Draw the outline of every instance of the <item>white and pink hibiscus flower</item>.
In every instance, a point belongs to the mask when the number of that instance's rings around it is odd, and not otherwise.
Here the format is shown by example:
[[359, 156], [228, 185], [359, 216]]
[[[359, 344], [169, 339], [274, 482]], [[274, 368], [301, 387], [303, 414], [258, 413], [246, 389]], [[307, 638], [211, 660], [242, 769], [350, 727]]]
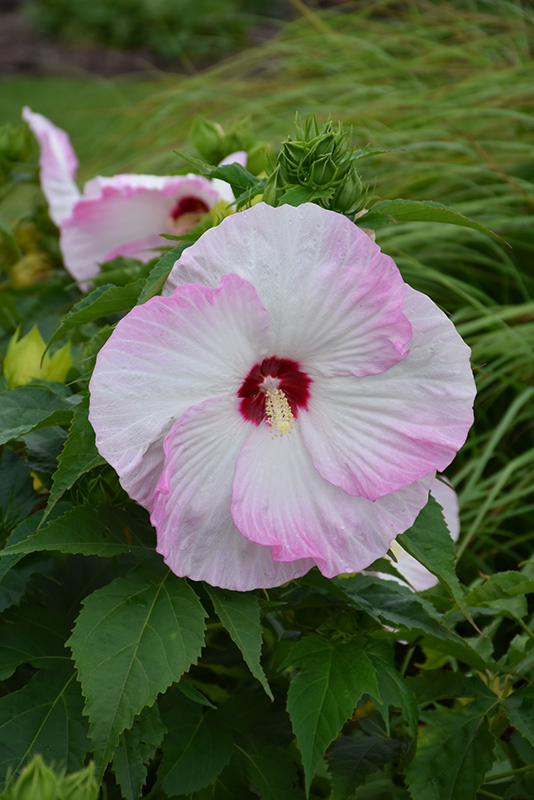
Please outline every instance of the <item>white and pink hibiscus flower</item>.
[[[87, 182], [81, 193], [75, 181], [78, 161], [67, 134], [44, 117], [25, 106], [22, 114], [40, 145], [40, 177], [41, 187], [49, 206], [50, 217], [60, 230], [60, 247], [66, 268], [82, 288], [88, 288], [91, 279], [100, 271], [101, 264], [117, 256], [132, 257], [144, 262], [154, 258], [155, 249], [169, 245], [161, 236], [162, 232], [181, 236], [220, 200], [232, 203], [234, 198], [229, 185], [220, 180], [212, 181], [197, 175], [175, 176], [160, 176], [136, 174], [121, 174], [110, 177], [96, 177]], [[226, 158], [223, 163], [246, 163], [246, 152], [237, 152]]]
[[467, 347], [445, 314], [426, 296], [406, 286], [393, 260], [347, 218], [314, 205], [271, 207], [261, 203], [209, 230], [177, 260], [161, 295], [134, 309], [120, 321], [98, 356], [90, 387], [90, 417], [99, 451], [116, 470], [127, 493], [150, 511], [157, 534], [157, 549], [175, 574], [237, 591], [278, 585], [303, 575], [315, 564], [326, 577], [363, 570], [387, 552], [394, 537], [408, 529], [426, 502], [437, 471], [446, 469], [463, 443], [473, 420], [474, 384]]

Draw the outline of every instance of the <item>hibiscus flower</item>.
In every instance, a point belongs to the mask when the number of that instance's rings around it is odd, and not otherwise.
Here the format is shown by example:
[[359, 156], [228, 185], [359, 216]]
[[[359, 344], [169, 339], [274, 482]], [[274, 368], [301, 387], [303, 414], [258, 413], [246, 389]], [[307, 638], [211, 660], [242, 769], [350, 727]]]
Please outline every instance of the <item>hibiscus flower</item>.
[[[159, 176], [135, 174], [121, 174], [110, 177], [96, 177], [86, 183], [81, 194], [75, 182], [78, 161], [67, 134], [43, 116], [24, 107], [22, 114], [40, 144], [40, 178], [42, 190], [48, 202], [50, 217], [60, 230], [60, 246], [66, 268], [82, 288], [87, 288], [89, 279], [98, 274], [101, 264], [117, 256], [129, 256], [145, 262], [154, 257], [154, 249], [167, 244], [161, 237], [162, 233], [183, 234], [220, 200], [232, 203], [234, 199], [230, 187], [222, 181], [210, 181], [203, 177], [194, 175], [178, 176]], [[246, 153], [239, 152], [227, 157], [222, 163], [246, 163]]]
[[174, 573], [237, 591], [278, 585], [304, 574], [315, 564], [325, 576], [360, 571], [387, 552], [393, 539], [411, 526], [426, 501], [436, 473], [450, 463], [470, 429], [475, 390], [467, 346], [446, 316], [428, 297], [406, 286], [393, 260], [347, 218], [314, 205], [272, 207], [262, 204], [227, 218], [186, 250], [172, 269], [163, 294], [134, 309], [121, 320], [99, 354], [91, 383], [90, 417], [99, 451], [116, 470], [127, 493], [150, 510], [158, 541], [157, 548]]

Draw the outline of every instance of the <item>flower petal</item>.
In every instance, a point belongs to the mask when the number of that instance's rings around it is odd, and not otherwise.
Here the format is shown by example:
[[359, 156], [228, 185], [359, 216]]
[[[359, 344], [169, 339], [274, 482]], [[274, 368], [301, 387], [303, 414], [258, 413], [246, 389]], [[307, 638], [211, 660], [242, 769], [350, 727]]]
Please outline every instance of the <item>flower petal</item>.
[[464, 442], [473, 420], [472, 405], [476, 389], [469, 361], [470, 351], [448, 319], [428, 297], [406, 287], [405, 313], [412, 323], [413, 333], [408, 357], [381, 374], [359, 378], [348, 377], [317, 381], [313, 384], [307, 412], [299, 416], [302, 436], [316, 469], [324, 478], [352, 495], [359, 495], [373, 500], [399, 490], [433, 470], [442, 471], [448, 466]]
[[368, 375], [382, 372], [406, 356], [411, 327], [402, 310], [405, 285], [395, 264], [367, 235], [345, 217], [312, 204], [306, 204], [295, 208], [286, 205], [276, 208], [261, 203], [248, 210], [227, 218], [217, 227], [206, 232], [199, 241], [186, 250], [171, 272], [163, 293], [168, 295], [180, 283], [196, 282], [214, 286], [221, 274], [234, 272], [254, 284], [268, 313], [273, 342], [273, 355], [298, 361], [311, 375]]
[[214, 289], [196, 285], [180, 286], [171, 298], [156, 297], [134, 309], [119, 322], [110, 338], [99, 353], [91, 382], [90, 420], [96, 432], [96, 443], [99, 451], [116, 470], [126, 491], [147, 508], [151, 508], [153, 492], [164, 462], [163, 441], [173, 424], [189, 407], [219, 395], [236, 396], [244, 376], [268, 347], [268, 330], [266, 314], [252, 285], [233, 275], [223, 277], [220, 288]]
[[393, 538], [410, 527], [427, 500], [433, 473], [395, 493], [374, 502], [361, 497], [352, 497], [326, 481], [317, 473], [303, 443], [297, 426], [288, 434], [273, 438], [266, 424], [253, 430], [244, 443], [237, 460], [232, 503], [232, 516], [239, 531], [250, 540], [272, 548], [275, 560], [288, 561], [312, 557], [322, 573], [329, 577], [345, 572], [360, 571], [387, 552]]
[[62, 222], [60, 243], [66, 267], [77, 281], [86, 281], [99, 272], [101, 263], [119, 255], [127, 255], [146, 262], [155, 256], [154, 249], [167, 245], [161, 234], [167, 232], [167, 221], [177, 203], [185, 197], [199, 198], [210, 209], [219, 198], [209, 181], [199, 176], [182, 176], [162, 177], [147, 175], [118, 175], [111, 178], [95, 178], [86, 184], [83, 197], [76, 203], [69, 218]]
[[22, 112], [22, 117], [29, 125], [40, 146], [40, 177], [41, 187], [49, 206], [49, 216], [58, 227], [71, 213], [73, 207], [80, 195], [75, 180], [78, 161], [66, 132], [52, 124], [47, 118], [40, 114], [33, 112], [27, 105]]
[[251, 424], [242, 420], [238, 412], [236, 396], [211, 399], [189, 410], [178, 420], [165, 440], [165, 465], [156, 489], [152, 520], [158, 532], [158, 551], [164, 555], [166, 563], [175, 574], [206, 581], [215, 586], [242, 591], [277, 586], [306, 573], [313, 565], [312, 560], [296, 561], [290, 564], [273, 561], [271, 548], [253, 543], [241, 535], [235, 526], [230, 512], [233, 476], [238, 453], [253, 428]]

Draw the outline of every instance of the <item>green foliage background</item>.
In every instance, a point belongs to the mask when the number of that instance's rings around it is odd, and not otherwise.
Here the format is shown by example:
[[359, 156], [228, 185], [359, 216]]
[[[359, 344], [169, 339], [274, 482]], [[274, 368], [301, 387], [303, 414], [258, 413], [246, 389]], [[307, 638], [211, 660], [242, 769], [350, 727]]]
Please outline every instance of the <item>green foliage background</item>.
[[[113, 472], [95, 452], [85, 398], [93, 358], [119, 315], [149, 293], [159, 273], [131, 264], [115, 264], [105, 277], [109, 282], [84, 301], [61, 268], [56, 232], [37, 199], [32, 161], [12, 166], [2, 190], [4, 284], [0, 302], [3, 350], [18, 324], [26, 332], [36, 321], [47, 341], [59, 329], [56, 347], [70, 339], [77, 364], [67, 386], [43, 382], [0, 392], [0, 497], [4, 549], [0, 564], [0, 776], [6, 792], [34, 753], [74, 774], [91, 758], [105, 798], [293, 798], [377, 800], [522, 799], [534, 794], [533, 484], [534, 480], [533, 401], [534, 344], [533, 257], [533, 12], [530, 4], [500, 0], [490, 3], [413, 2], [405, 5], [386, 1], [317, 11], [307, 8], [273, 40], [194, 77], [162, 78], [136, 106], [100, 113], [84, 135], [85, 108], [41, 109], [36, 98], [19, 98], [81, 137], [73, 139], [82, 161], [81, 178], [121, 171], [165, 173], [190, 169], [173, 151], [196, 155], [187, 138], [196, 113], [211, 117], [228, 129], [248, 116], [252, 130], [275, 151], [291, 130], [295, 110], [352, 124], [354, 145], [389, 151], [361, 162], [361, 176], [379, 200], [426, 200], [445, 204], [502, 236], [436, 221], [415, 219], [407, 204], [395, 206], [395, 221], [377, 227], [377, 241], [396, 261], [408, 283], [430, 295], [449, 314], [472, 349], [478, 389], [475, 426], [448, 475], [459, 492], [462, 529], [456, 552], [458, 583], [439, 543], [446, 534], [438, 506], [429, 504], [407, 537], [406, 547], [417, 555], [431, 536], [436, 543], [429, 565], [442, 579], [438, 587], [419, 593], [380, 578], [358, 575], [328, 581], [315, 572], [280, 589], [239, 594], [181, 580], [170, 574], [154, 551], [154, 534], [145, 512], [126, 498]], [[33, 242], [47, 257], [48, 280], [23, 289], [13, 286], [13, 268], [27, 251], [21, 222], [33, 225]]]

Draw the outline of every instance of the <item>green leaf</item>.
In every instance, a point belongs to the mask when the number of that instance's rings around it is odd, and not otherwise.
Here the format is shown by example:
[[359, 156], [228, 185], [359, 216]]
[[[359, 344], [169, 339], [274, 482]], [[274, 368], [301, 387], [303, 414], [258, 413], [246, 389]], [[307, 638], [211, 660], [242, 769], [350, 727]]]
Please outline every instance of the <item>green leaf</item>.
[[143, 560], [153, 552], [153, 542], [147, 543], [144, 538], [144, 514], [142, 510], [103, 505], [95, 507], [91, 506], [76, 506], [53, 520], [49, 520], [46, 525], [37, 532], [29, 526], [27, 538], [20, 540], [16, 543], [10, 544], [12, 539], [0, 554], [2, 558], [45, 550], [105, 557], [111, 557], [125, 553], [133, 553]]
[[414, 738], [417, 736], [418, 712], [414, 697], [403, 676], [388, 662], [374, 653], [369, 653], [369, 657], [376, 670], [376, 676], [381, 699], [371, 696], [380, 712], [385, 724], [388, 737], [390, 732], [388, 708], [391, 706], [400, 708]]
[[0, 699], [0, 775], [4, 776], [9, 768], [14, 774], [38, 752], [48, 764], [53, 762], [64, 765], [70, 773], [83, 768], [89, 743], [87, 736], [87, 723], [82, 715], [83, 700], [71, 663], [64, 667], [53, 670], [42, 670], [34, 676], [27, 686]]
[[273, 696], [260, 662], [262, 642], [262, 630], [260, 621], [259, 604], [257, 597], [252, 594], [227, 591], [206, 585], [206, 589], [214, 606], [216, 612], [220, 620], [241, 652], [246, 663], [254, 677], [260, 682], [269, 698], [273, 701]]
[[52, 477], [53, 482], [47, 506], [43, 516], [42, 525], [64, 492], [71, 488], [78, 478], [96, 466], [106, 463], [96, 448], [94, 431], [88, 419], [89, 407], [89, 396], [83, 398], [75, 410], [69, 432], [61, 454], [58, 459], [58, 468]]
[[254, 739], [250, 738], [239, 744], [238, 749], [243, 767], [251, 783], [258, 791], [262, 800], [297, 800], [304, 797], [296, 764], [287, 753], [273, 746], [265, 744]]
[[25, 604], [20, 608], [12, 609], [3, 616], [0, 628], [0, 680], [7, 680], [20, 664], [29, 664], [35, 668], [47, 667], [55, 669], [65, 662], [70, 660], [70, 655], [63, 645], [69, 633], [71, 622], [56, 611], [53, 616], [41, 606]]
[[474, 624], [466, 603], [455, 569], [456, 556], [454, 546], [444, 519], [442, 508], [430, 494], [427, 505], [422, 509], [411, 528], [397, 538], [397, 542], [411, 555], [447, 586], [465, 616]]
[[515, 691], [507, 698], [502, 702], [502, 706], [511, 723], [530, 744], [534, 746], [534, 687], [528, 686], [523, 686]]
[[152, 269], [137, 300], [137, 305], [143, 304], [153, 297], [160, 294], [169, 274], [175, 263], [180, 257], [185, 249], [190, 246], [189, 242], [180, 244], [180, 245], [165, 253]]
[[490, 576], [480, 585], [471, 590], [465, 599], [468, 606], [478, 606], [491, 609], [496, 614], [501, 614], [509, 618], [522, 619], [527, 615], [527, 610], [526, 594], [534, 593], [534, 580], [523, 573], [509, 571], [495, 574]]
[[312, 202], [317, 199], [324, 198], [330, 198], [333, 194], [333, 189], [314, 190], [303, 186], [292, 186], [284, 192], [284, 194], [278, 199], [278, 205], [287, 204], [291, 206], [298, 206], [304, 203]]
[[381, 770], [392, 763], [403, 753], [403, 743], [399, 740], [386, 738], [377, 734], [366, 735], [360, 734], [352, 737], [346, 736], [340, 738], [333, 742], [328, 752], [328, 771], [331, 776], [333, 789], [332, 800], [346, 800], [354, 794], [358, 786], [362, 785], [368, 775]]
[[63, 448], [67, 434], [65, 430], [58, 426], [54, 426], [31, 432], [20, 437], [26, 448], [27, 452], [27, 461], [33, 471], [46, 473], [50, 475], [56, 471], [58, 462], [57, 460]]
[[121, 788], [122, 794], [125, 800], [137, 800], [141, 795], [142, 789], [146, 781], [148, 763], [161, 743], [165, 732], [165, 728], [160, 717], [158, 707], [155, 703], [152, 707], [145, 707], [139, 716], [135, 719], [132, 727], [121, 734], [118, 747], [113, 757], [113, 768], [117, 781]]
[[336, 583], [351, 599], [354, 604], [363, 610], [379, 623], [394, 627], [399, 630], [399, 638], [411, 640], [422, 635], [428, 645], [481, 669], [486, 669], [489, 663], [458, 635], [444, 624], [442, 617], [434, 608], [430, 602], [408, 588], [390, 581], [359, 574], [347, 579], [336, 579]]
[[35, 430], [55, 425], [64, 425], [70, 423], [73, 411], [73, 403], [41, 385], [37, 386], [27, 385], [0, 393], [0, 445]]
[[205, 613], [196, 595], [186, 582], [167, 572], [158, 580], [147, 570], [140, 568], [124, 577], [119, 578], [87, 597], [68, 644], [72, 649], [86, 701], [86, 712], [91, 722], [90, 732], [94, 745], [96, 774], [101, 777], [117, 746], [120, 733], [132, 725], [133, 720], [145, 706], [149, 706], [198, 659], [204, 641]]
[[169, 691], [161, 704], [165, 707], [162, 717], [168, 731], [162, 743], [162, 760], [158, 772], [158, 780], [169, 797], [194, 792], [209, 786], [217, 777], [230, 760], [233, 750], [233, 737], [231, 729], [221, 714], [216, 711], [203, 709], [198, 703], [193, 702], [177, 691]]
[[50, 565], [46, 559], [42, 559], [14, 567], [4, 578], [0, 586], [0, 613], [13, 606], [17, 606], [26, 592], [28, 581], [36, 572], [47, 572]]
[[502, 240], [499, 236], [481, 224], [474, 221], [440, 203], [429, 201], [416, 201], [401, 199], [379, 201], [372, 206], [362, 222], [366, 227], [374, 228], [382, 226], [386, 217], [400, 223], [416, 221], [438, 223], [449, 223], [471, 228], [486, 234], [492, 235]]
[[338, 643], [334, 645], [315, 635], [304, 637], [293, 648], [284, 665], [303, 668], [291, 682], [288, 694], [287, 708], [302, 757], [307, 791], [317, 767], [329, 745], [339, 732], [345, 720], [350, 717], [362, 695], [368, 694], [380, 700], [375, 668], [367, 654], [355, 643]]
[[418, 676], [407, 677], [407, 683], [416, 696], [418, 703], [426, 704], [440, 700], [459, 698], [471, 698], [484, 697], [490, 700], [495, 699], [495, 695], [477, 675], [468, 676], [460, 672], [440, 669], [430, 670], [424, 669]]
[[450, 709], [439, 707], [428, 716], [427, 725], [421, 728], [417, 750], [405, 773], [409, 790], [413, 800], [476, 800], [476, 794], [494, 760], [495, 738], [490, 731], [486, 715], [498, 701], [495, 696], [494, 701], [473, 701], [462, 708]]
[[25, 517], [29, 514], [35, 505], [38, 498], [33, 487], [33, 482], [27, 462], [12, 451], [5, 447], [0, 458], [0, 530], [4, 536], [8, 533]]
[[110, 284], [98, 287], [74, 305], [65, 317], [47, 344], [47, 350], [60, 338], [67, 335], [70, 331], [80, 326], [113, 314], [130, 310], [137, 302], [139, 295], [145, 284], [145, 279], [139, 279], [123, 287], [117, 287]]

